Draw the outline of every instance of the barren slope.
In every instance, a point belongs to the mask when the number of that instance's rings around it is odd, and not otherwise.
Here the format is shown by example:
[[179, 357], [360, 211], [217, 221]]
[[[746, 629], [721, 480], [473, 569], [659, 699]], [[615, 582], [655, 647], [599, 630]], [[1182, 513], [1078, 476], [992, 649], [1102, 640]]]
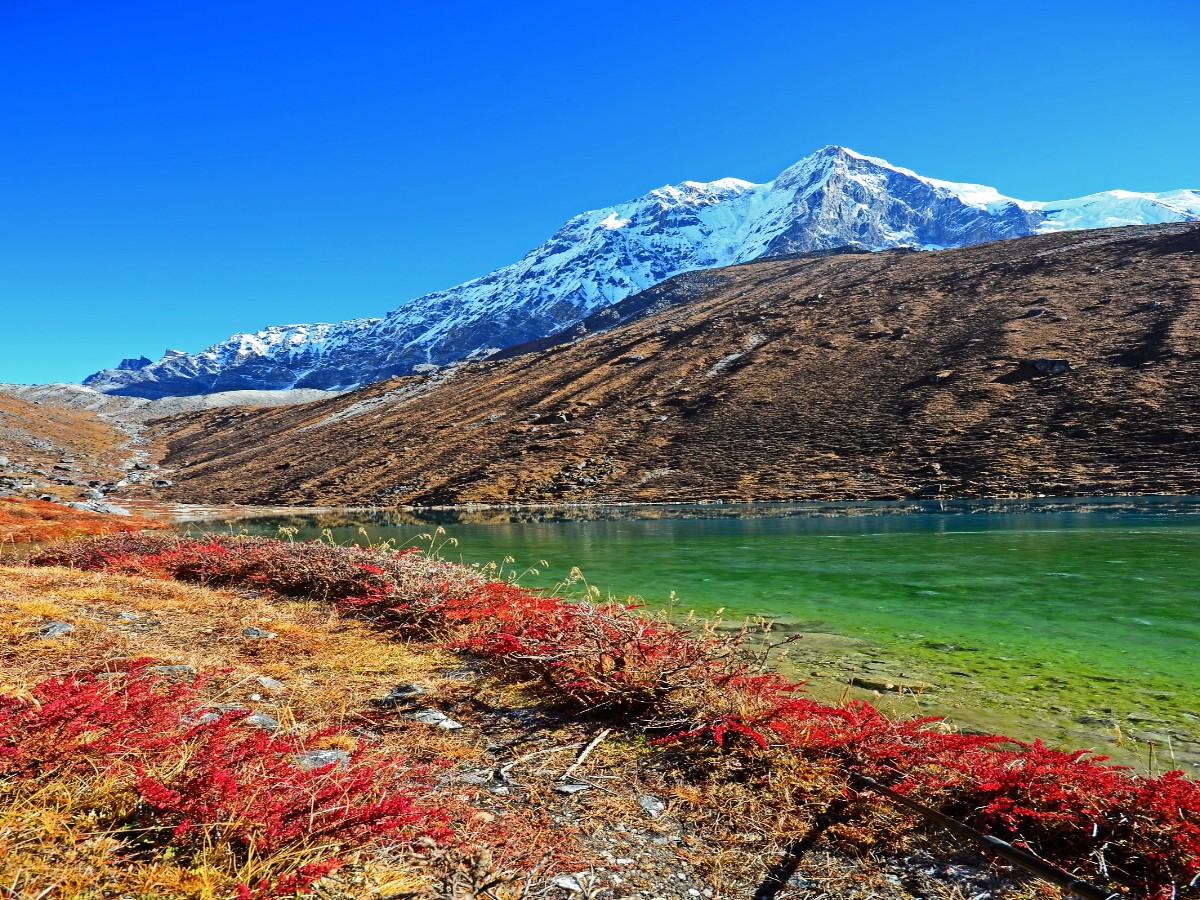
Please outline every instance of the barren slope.
[[157, 427], [171, 449], [163, 466], [177, 469], [171, 499], [304, 504], [748, 500], [1059, 493], [1200, 491], [1200, 226], [1181, 224], [1041, 236], [940, 252], [831, 255], [757, 262], [694, 276], [625, 302], [647, 306], [646, 312], [610, 331], [520, 355], [385, 382], [317, 403], [267, 410], [217, 410], [160, 420]]

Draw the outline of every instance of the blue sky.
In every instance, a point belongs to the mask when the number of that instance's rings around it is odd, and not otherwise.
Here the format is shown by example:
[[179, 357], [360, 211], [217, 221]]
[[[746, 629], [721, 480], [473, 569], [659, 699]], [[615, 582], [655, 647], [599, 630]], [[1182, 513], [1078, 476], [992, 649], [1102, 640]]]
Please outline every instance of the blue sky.
[[3, 0], [0, 17], [0, 381], [77, 380], [126, 356], [160, 356], [167, 346], [194, 352], [233, 333], [279, 324], [382, 314], [406, 299], [467, 280], [515, 260], [577, 212], [629, 199], [664, 183], [734, 176], [762, 182], [825, 144], [839, 143], [937, 178], [986, 183], [1025, 199], [1058, 199], [1116, 187], [1147, 191], [1200, 187], [1200, 5], [1192, 1], [965, 3], [662, 2], [446, 3], [206, 0], [202, 3]]

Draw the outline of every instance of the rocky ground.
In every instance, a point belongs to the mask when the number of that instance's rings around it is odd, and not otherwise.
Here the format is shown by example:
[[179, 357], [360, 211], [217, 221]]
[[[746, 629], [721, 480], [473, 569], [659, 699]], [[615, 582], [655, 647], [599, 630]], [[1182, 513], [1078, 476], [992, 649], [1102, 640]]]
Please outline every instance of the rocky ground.
[[160, 496], [185, 501], [327, 505], [830, 499], [1117, 493], [1195, 493], [1200, 485], [1194, 462], [1200, 443], [1200, 225], [1179, 224], [1040, 236], [947, 251], [825, 255], [761, 261], [662, 285], [577, 330], [510, 356], [381, 383], [338, 397], [278, 410], [226, 409], [174, 416], [153, 423], [174, 483]]
[[145, 493], [169, 488], [172, 483], [158, 467], [164, 449], [155, 445], [145, 422], [162, 416], [235, 405], [270, 406], [313, 401], [329, 395], [321, 391], [264, 392], [250, 391], [150, 401], [139, 398], [109, 396], [75, 384], [26, 385], [0, 384], [0, 496], [34, 498], [63, 504], [81, 511], [128, 516], [128, 503], [142, 513], [166, 512], [163, 504], [146, 503]]

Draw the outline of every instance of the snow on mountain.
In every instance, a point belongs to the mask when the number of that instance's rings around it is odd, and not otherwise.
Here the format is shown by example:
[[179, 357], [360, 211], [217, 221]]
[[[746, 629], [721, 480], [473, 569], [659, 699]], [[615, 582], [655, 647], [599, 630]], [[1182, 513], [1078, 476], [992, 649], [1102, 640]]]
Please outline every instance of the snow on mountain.
[[596, 311], [681, 272], [740, 263], [766, 256], [850, 246], [867, 250], [907, 247], [938, 249], [1059, 230], [1200, 220], [1200, 192], [1186, 190], [1157, 194], [1112, 191], [1072, 200], [1039, 203], [1006, 197], [991, 187], [930, 179], [884, 161], [832, 145], [802, 160], [765, 185], [731, 178], [661, 187], [640, 198], [572, 217], [546, 242], [515, 263], [464, 284], [407, 301], [382, 318], [355, 319], [333, 324], [273, 326], [252, 334], [240, 334], [193, 355], [170, 350], [161, 360], [134, 359], [90, 376], [84, 383], [107, 393], [145, 397], [182, 396], [230, 390], [309, 388], [339, 391], [430, 365], [441, 365], [540, 338], [570, 326]]

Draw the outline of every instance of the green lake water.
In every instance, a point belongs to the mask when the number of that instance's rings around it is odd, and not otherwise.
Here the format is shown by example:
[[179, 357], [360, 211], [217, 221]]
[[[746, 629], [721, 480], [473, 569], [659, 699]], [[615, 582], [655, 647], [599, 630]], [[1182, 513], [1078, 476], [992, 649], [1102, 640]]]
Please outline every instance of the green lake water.
[[242, 520], [235, 527], [273, 536], [281, 524], [300, 528], [297, 538], [316, 537], [327, 527], [339, 542], [390, 539], [402, 546], [430, 543], [417, 535], [445, 528], [435, 539], [444, 558], [479, 564], [495, 561], [529, 587], [552, 588], [578, 566], [588, 583], [615, 597], [639, 596], [650, 607], [724, 618], [765, 617], [776, 623], [776, 633], [801, 632], [779, 667], [810, 681], [812, 692], [827, 699], [862, 697], [895, 711], [944, 714], [959, 726], [995, 730], [1064, 746], [1089, 747], [1142, 767], [1196, 769], [1200, 753], [1200, 501], [1189, 497], [969, 503], [827, 504], [620, 508], [549, 512], [497, 510], [372, 513]]

